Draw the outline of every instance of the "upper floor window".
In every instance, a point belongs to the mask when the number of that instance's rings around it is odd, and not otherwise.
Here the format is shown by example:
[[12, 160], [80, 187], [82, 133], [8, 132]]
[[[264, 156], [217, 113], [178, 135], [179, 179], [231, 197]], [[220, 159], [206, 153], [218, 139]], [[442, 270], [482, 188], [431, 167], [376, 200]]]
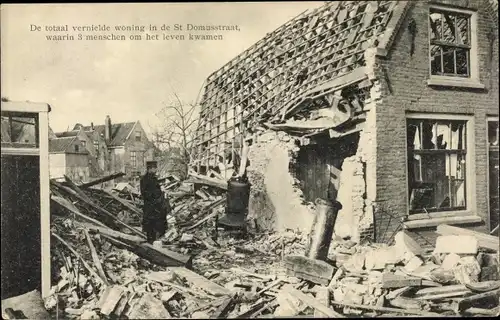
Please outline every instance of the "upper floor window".
[[137, 141], [141, 141], [141, 133], [140, 131], [136, 131], [135, 134], [135, 140]]
[[74, 145], [74, 148], [75, 152], [79, 152], [79, 145]]
[[99, 151], [99, 143], [96, 139], [96, 141], [93, 141], [94, 149], [95, 147], [96, 151]]
[[435, 8], [431, 8], [429, 18], [430, 32], [430, 57], [431, 75], [459, 77], [464, 77], [469, 78], [471, 75], [471, 51], [472, 47], [471, 34], [471, 13], [455, 11], [449, 11]]
[[136, 168], [137, 166], [137, 153], [133, 151], [131, 152], [130, 153], [130, 164], [132, 168]]

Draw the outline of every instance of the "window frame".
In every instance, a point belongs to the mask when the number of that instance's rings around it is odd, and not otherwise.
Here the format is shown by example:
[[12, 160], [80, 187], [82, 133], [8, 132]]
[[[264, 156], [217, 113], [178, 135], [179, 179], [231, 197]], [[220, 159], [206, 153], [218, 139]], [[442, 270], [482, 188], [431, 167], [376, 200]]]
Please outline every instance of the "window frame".
[[[432, 4], [429, 7], [427, 14], [428, 44], [428, 51], [427, 55], [428, 59], [428, 75], [429, 73], [428, 85], [438, 85], [463, 87], [480, 88], [485, 88], [480, 82], [479, 73], [478, 53], [477, 24], [477, 11], [472, 10]], [[431, 61], [431, 31], [430, 15], [432, 10], [436, 10], [441, 11], [465, 15], [470, 15], [469, 24], [469, 36], [470, 40], [469, 61], [468, 72], [469, 70], [469, 77], [465, 77], [444, 75], [433, 75], [431, 69], [432, 68]]]
[[486, 141], [487, 145], [486, 150], [487, 155], [486, 158], [486, 177], [487, 185], [486, 192], [488, 193], [487, 210], [487, 221], [488, 231], [492, 232], [491, 231], [496, 227], [491, 225], [491, 216], [490, 209], [491, 211], [490, 198], [489, 200], [490, 194], [490, 155], [489, 157], [490, 150], [491, 144], [490, 146], [489, 135], [489, 123], [491, 122], [495, 122], [500, 123], [500, 118], [497, 114], [496, 116], [492, 115], [487, 115], [486, 118]]
[[135, 131], [135, 141], [138, 142], [142, 141], [142, 132], [140, 131]]
[[130, 154], [130, 164], [132, 168], [136, 169], [137, 167], [137, 152], [135, 151], [131, 151]]
[[[436, 219], [450, 217], [477, 215], [476, 202], [476, 184], [474, 183], [476, 175], [475, 148], [475, 127], [474, 116], [453, 114], [421, 113], [413, 113], [407, 112], [405, 119], [405, 173], [406, 193], [405, 197], [406, 203], [406, 216], [408, 220]], [[465, 136], [466, 136], [465, 147], [466, 152], [465, 155], [466, 166], [465, 175], [465, 189], [466, 205], [464, 210], [452, 210], [424, 213], [420, 213], [410, 214], [409, 175], [408, 159], [407, 122], [409, 119], [456, 121], [466, 121], [466, 125]]]

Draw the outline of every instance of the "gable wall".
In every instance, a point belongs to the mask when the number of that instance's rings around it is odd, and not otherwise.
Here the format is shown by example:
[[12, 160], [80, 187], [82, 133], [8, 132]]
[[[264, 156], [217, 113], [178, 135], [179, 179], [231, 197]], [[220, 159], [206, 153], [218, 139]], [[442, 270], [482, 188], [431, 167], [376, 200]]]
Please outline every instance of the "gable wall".
[[[486, 90], [456, 89], [449, 87], [439, 89], [428, 86], [429, 66], [428, 1], [415, 1], [411, 6], [396, 37], [392, 48], [387, 57], [378, 59], [378, 75], [383, 81], [383, 100], [376, 108], [377, 146], [377, 165], [376, 169], [377, 197], [375, 220], [377, 241], [381, 241], [382, 232], [387, 239], [399, 225], [401, 217], [405, 216], [407, 211], [406, 158], [406, 135], [405, 112], [410, 111], [474, 115], [475, 148], [476, 212], [486, 220], [488, 195], [487, 184], [487, 152], [486, 115], [498, 115], [498, 30], [495, 30], [495, 40], [491, 65], [489, 51], [490, 46], [487, 35], [494, 24], [488, 11], [481, 1], [456, 1], [433, 1], [459, 4], [478, 9], [478, 55], [480, 71], [480, 82], [485, 85]], [[411, 37], [408, 27], [410, 19], [414, 19], [417, 27], [414, 55], [410, 56]], [[428, 232], [436, 228], [416, 230], [429, 240]], [[487, 229], [487, 224], [478, 228], [483, 231]]]

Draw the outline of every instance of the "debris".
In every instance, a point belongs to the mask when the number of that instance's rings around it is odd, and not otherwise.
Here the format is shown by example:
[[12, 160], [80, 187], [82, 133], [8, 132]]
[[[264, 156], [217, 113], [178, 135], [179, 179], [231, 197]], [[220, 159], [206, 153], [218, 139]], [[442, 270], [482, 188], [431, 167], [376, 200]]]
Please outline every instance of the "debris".
[[[457, 227], [442, 224], [438, 226], [436, 231], [438, 234], [445, 235], [468, 236], [472, 236], [476, 238], [476, 242], [479, 247], [489, 249], [498, 252], [500, 247], [500, 239], [496, 236], [489, 235]], [[472, 245], [468, 244], [470, 245], [466, 245], [466, 249]], [[460, 245], [457, 242], [456, 246]]]
[[384, 312], [390, 312], [400, 314], [406, 314], [426, 316], [428, 317], [439, 316], [439, 314], [435, 313], [418, 310], [399, 309], [397, 308], [382, 307], [363, 305], [354, 304], [342, 302], [332, 301], [331, 303], [336, 305], [353, 308], [357, 309], [361, 309], [373, 311]]
[[445, 253], [468, 254], [477, 254], [478, 246], [478, 241], [476, 237], [469, 235], [447, 235], [443, 236], [439, 236], [436, 240], [436, 244], [433, 253]]
[[212, 295], [217, 296], [229, 295], [231, 292], [225, 288], [188, 269], [180, 267], [171, 267], [170, 270], [180, 277], [186, 279], [187, 282], [194, 286], [202, 289]]
[[[329, 308], [330, 306], [330, 292], [328, 288], [326, 287], [319, 287], [317, 290], [316, 299], [321, 303], [327, 307]], [[314, 317], [322, 318], [324, 317], [328, 317], [328, 314], [326, 314], [322, 312], [317, 309], [315, 309], [314, 313]]]
[[233, 306], [234, 302], [235, 295], [234, 294], [223, 301], [222, 303], [215, 311], [212, 315], [211, 318], [215, 318], [217, 319], [221, 318], [225, 318], [227, 314]]
[[409, 286], [420, 286], [422, 283], [422, 279], [414, 277], [405, 276], [392, 274], [393, 273], [384, 273], [382, 276], [382, 288], [399, 288]]
[[448, 298], [455, 297], [459, 297], [471, 293], [471, 291], [464, 285], [460, 284], [458, 285], [453, 285], [438, 287], [419, 289], [414, 295], [414, 299], [431, 300]]
[[326, 262], [320, 260], [312, 259], [302, 256], [294, 255], [285, 257], [284, 263], [287, 269], [287, 275], [294, 276], [311, 281], [318, 284], [327, 286], [329, 284], [334, 272], [334, 267]]
[[291, 295], [298, 299], [307, 305], [315, 309], [324, 314], [328, 317], [337, 318], [343, 318], [345, 317], [336, 312], [331, 308], [328, 306], [326, 306], [319, 301], [310, 296], [309, 296], [298, 290], [291, 287], [288, 291]]
[[473, 307], [478, 305], [475, 304], [490, 300], [489, 305], [493, 304], [493, 307], [497, 307], [499, 302], [500, 293], [500, 289], [496, 289], [496, 290], [491, 291], [474, 295], [461, 299], [458, 306], [459, 311], [462, 311], [468, 308]]
[[116, 286], [111, 286], [106, 288], [105, 293], [101, 297], [101, 299], [99, 303], [100, 313], [104, 315], [108, 316], [112, 313], [122, 297], [124, 293], [124, 288], [114, 285]]
[[171, 318], [170, 313], [166, 310], [161, 301], [156, 298], [150, 293], [145, 293], [138, 302], [129, 313], [128, 318], [131, 319], [166, 319]]

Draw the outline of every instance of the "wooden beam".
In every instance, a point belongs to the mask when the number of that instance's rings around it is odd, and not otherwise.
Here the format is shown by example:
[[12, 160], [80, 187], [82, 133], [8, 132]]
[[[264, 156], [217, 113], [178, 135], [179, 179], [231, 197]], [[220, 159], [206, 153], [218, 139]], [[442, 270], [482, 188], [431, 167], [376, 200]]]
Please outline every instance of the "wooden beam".
[[106, 176], [90, 182], [84, 183], [79, 185], [80, 188], [87, 188], [105, 182], [121, 177], [125, 175], [125, 173], [121, 172], [117, 173], [114, 173], [110, 175]]

